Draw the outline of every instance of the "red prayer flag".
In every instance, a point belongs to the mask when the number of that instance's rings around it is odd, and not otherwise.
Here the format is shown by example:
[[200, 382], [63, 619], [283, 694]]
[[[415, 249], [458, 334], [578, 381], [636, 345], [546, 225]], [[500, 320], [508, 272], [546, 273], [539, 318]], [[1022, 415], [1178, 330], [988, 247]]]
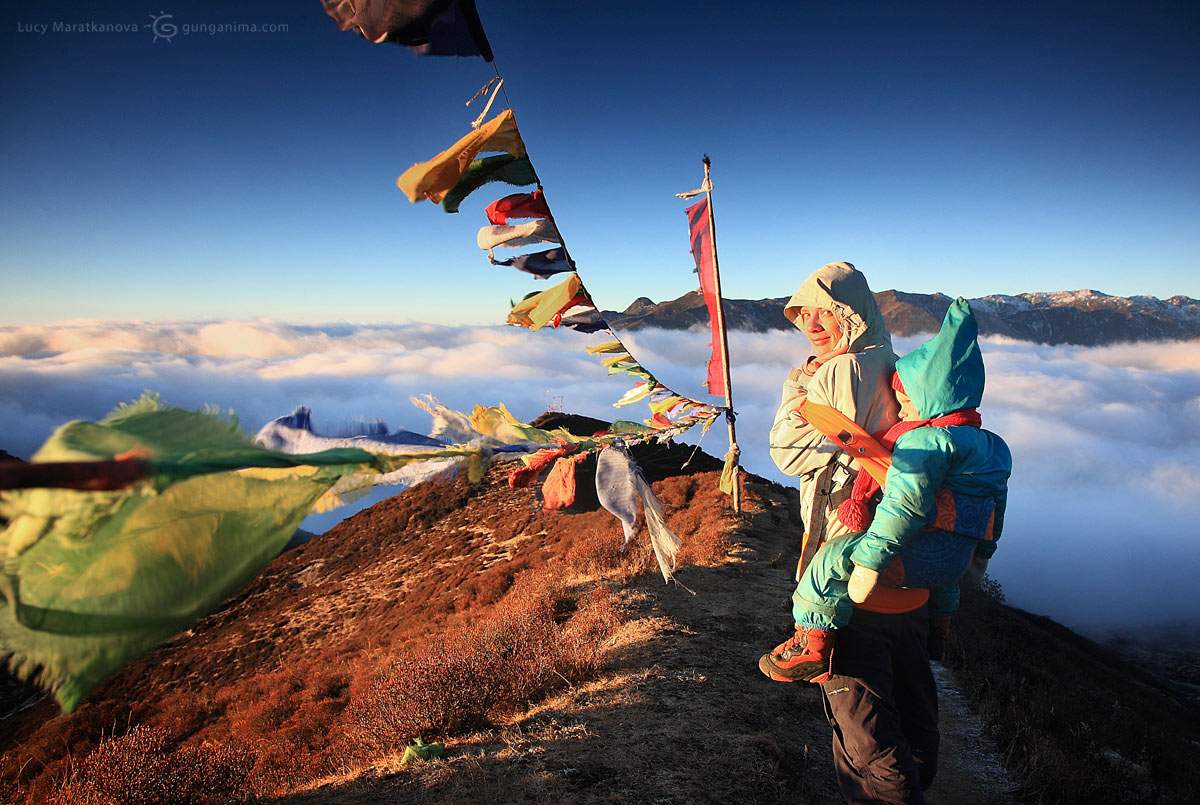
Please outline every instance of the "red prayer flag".
[[506, 196], [493, 202], [487, 206], [485, 212], [490, 223], [494, 225], [506, 225], [509, 219], [543, 219], [551, 217], [549, 208], [543, 196], [542, 190], [538, 189], [531, 193], [518, 193]]
[[706, 386], [709, 393], [718, 396], [726, 396], [725, 380], [726, 370], [721, 349], [722, 337], [719, 327], [719, 312], [720, 300], [717, 289], [716, 266], [708, 197], [687, 208], [692, 253], [696, 262], [702, 292], [710, 318], [711, 332], [711, 356], [708, 364]]

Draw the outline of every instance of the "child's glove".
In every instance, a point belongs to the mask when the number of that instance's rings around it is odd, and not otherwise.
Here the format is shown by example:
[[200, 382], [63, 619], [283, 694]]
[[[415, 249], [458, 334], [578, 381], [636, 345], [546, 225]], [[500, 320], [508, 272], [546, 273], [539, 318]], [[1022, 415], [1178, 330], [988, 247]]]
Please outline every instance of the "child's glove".
[[880, 575], [878, 571], [855, 565], [848, 585], [848, 593], [851, 600], [856, 603], [864, 602], [877, 585]]

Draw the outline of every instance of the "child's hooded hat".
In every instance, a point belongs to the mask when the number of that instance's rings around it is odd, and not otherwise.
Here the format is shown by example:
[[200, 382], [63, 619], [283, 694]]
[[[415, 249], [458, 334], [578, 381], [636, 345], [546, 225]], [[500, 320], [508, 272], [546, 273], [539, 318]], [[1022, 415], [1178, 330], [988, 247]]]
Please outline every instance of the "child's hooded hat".
[[912, 400], [920, 416], [925, 419], [937, 417], [959, 410], [978, 407], [981, 401], [984, 387], [984, 365], [978, 342], [978, 326], [967, 301], [960, 297], [951, 305], [937, 334], [919, 347], [896, 361], [896, 370], [907, 394]]

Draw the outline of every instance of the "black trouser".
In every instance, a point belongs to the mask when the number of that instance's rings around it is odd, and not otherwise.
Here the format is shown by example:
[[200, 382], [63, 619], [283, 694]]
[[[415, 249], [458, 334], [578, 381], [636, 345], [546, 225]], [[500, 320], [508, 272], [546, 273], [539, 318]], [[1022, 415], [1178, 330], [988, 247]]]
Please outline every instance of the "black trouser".
[[832, 728], [835, 768], [843, 796], [851, 803], [925, 803], [922, 791], [931, 785], [936, 773], [939, 742], [936, 687], [927, 657], [928, 616], [925, 606], [915, 612], [896, 615], [879, 614], [856, 609], [848, 626], [838, 630], [832, 659], [834, 676], [823, 684], [825, 711]]

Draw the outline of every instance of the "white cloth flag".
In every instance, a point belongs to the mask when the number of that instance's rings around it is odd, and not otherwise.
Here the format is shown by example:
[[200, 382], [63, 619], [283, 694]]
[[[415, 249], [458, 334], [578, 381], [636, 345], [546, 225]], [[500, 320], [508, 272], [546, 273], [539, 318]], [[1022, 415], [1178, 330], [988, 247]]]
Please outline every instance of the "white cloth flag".
[[490, 252], [497, 247], [514, 248], [541, 243], [561, 243], [560, 235], [553, 221], [549, 219], [541, 219], [517, 225], [492, 225], [482, 227], [478, 232], [477, 241], [479, 248]]
[[651, 544], [666, 583], [674, 579], [675, 557], [682, 543], [665, 523], [663, 505], [623, 445], [615, 444], [602, 450], [597, 460], [596, 477], [596, 490], [601, 505], [621, 521], [626, 545], [635, 534], [637, 499], [641, 498]]

